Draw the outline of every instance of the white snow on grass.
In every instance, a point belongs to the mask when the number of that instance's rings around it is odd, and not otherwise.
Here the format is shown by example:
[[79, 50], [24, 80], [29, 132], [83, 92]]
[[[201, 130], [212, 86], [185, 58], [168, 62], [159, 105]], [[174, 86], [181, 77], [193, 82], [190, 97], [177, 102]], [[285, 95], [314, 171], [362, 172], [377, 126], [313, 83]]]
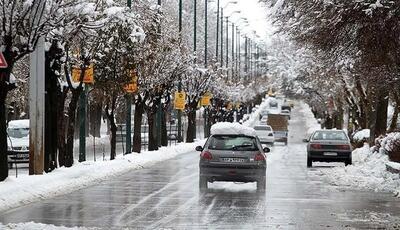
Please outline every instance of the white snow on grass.
[[136, 153], [125, 155], [117, 155], [116, 159], [112, 161], [98, 161], [74, 162], [73, 166], [69, 168], [62, 167], [57, 169], [50, 173], [41, 175], [22, 175], [17, 178], [11, 177], [0, 183], [0, 211], [5, 210], [43, 199], [69, 193], [96, 183], [111, 177], [122, 174], [130, 170], [148, 167], [153, 164], [167, 160], [184, 153], [193, 152], [196, 145], [204, 145], [204, 140], [193, 143], [184, 143], [168, 147], [164, 147], [157, 151], [147, 151], [140, 154]]

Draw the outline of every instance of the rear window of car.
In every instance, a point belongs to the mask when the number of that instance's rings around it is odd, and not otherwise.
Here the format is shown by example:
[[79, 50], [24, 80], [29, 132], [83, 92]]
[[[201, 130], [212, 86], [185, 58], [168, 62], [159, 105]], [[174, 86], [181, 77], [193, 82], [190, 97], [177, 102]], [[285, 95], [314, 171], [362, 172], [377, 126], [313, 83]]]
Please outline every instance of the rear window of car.
[[315, 140], [343, 140], [347, 141], [348, 140], [347, 136], [344, 132], [340, 131], [328, 131], [330, 132], [324, 131], [316, 131], [313, 136], [312, 139]]
[[268, 126], [256, 126], [253, 128], [257, 131], [271, 131], [271, 128]]
[[29, 135], [29, 128], [9, 128], [7, 131], [9, 136], [13, 138], [21, 138], [25, 137]]
[[228, 135], [216, 135], [211, 137], [208, 145], [208, 149], [215, 150], [234, 150], [251, 151], [255, 151], [258, 149], [257, 146], [257, 142], [255, 137], [246, 136]]

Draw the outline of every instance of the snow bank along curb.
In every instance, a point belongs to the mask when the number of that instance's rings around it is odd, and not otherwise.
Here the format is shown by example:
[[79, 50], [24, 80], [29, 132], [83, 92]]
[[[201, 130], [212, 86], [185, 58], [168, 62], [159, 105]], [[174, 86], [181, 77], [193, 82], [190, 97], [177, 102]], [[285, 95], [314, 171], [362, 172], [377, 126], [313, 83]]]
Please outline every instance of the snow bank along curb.
[[26, 229], [33, 230], [80, 230], [95, 229], [99, 229], [97, 228], [93, 228], [77, 227], [69, 228], [69, 227], [50, 225], [45, 224], [30, 222], [26, 222], [28, 223], [20, 223], [16, 224], [12, 223], [5, 225], [4, 225], [0, 223], [0, 229], [5, 230], [28, 230]]
[[69, 168], [62, 167], [57, 169], [50, 173], [42, 175], [21, 175], [17, 178], [11, 177], [0, 183], [0, 211], [5, 210], [46, 198], [69, 193], [96, 183], [110, 177], [122, 174], [130, 170], [147, 167], [155, 163], [167, 160], [179, 155], [193, 151], [196, 146], [204, 144], [204, 140], [193, 143], [182, 143], [176, 146], [164, 147], [157, 151], [147, 151], [140, 154], [136, 153], [125, 155], [117, 155], [116, 159], [112, 161], [88, 161], [80, 163], [75, 162], [73, 166]]
[[373, 152], [366, 143], [364, 147], [354, 150], [352, 154], [353, 161], [353, 165], [332, 168], [324, 170], [321, 170], [329, 180], [333, 184], [341, 186], [349, 186], [364, 189], [372, 190], [377, 192], [382, 191], [389, 192], [393, 192], [396, 196], [400, 197], [400, 179], [399, 174], [395, 174], [387, 171], [386, 165], [391, 163], [388, 158], [388, 156], [379, 152]]

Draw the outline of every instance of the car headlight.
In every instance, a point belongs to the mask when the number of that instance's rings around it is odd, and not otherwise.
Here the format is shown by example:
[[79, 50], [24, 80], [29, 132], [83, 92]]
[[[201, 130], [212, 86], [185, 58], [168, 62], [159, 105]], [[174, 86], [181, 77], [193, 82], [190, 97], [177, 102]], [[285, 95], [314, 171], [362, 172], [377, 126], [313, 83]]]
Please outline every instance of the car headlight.
[[22, 146], [21, 150], [24, 151], [28, 150], [28, 147], [26, 146]]

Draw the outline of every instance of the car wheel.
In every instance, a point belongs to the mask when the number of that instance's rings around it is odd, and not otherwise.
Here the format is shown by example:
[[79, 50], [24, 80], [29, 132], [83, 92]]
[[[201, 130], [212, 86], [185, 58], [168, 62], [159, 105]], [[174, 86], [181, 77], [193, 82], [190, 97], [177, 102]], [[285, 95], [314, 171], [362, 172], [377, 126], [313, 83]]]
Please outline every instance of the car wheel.
[[284, 142], [286, 146], [288, 143], [287, 141]]
[[200, 176], [199, 179], [199, 188], [202, 192], [203, 191], [208, 189], [208, 182], [206, 177], [202, 176]]
[[350, 158], [346, 160], [345, 161], [345, 166], [351, 165], [352, 163], [352, 159]]
[[308, 158], [307, 159], [307, 165], [308, 169], [310, 167], [312, 167], [312, 160]]
[[257, 191], [265, 191], [266, 187], [266, 178], [264, 177], [260, 178], [262, 179], [257, 180]]
[[13, 167], [13, 163], [9, 163], [8, 166], [9, 169], [12, 169]]

